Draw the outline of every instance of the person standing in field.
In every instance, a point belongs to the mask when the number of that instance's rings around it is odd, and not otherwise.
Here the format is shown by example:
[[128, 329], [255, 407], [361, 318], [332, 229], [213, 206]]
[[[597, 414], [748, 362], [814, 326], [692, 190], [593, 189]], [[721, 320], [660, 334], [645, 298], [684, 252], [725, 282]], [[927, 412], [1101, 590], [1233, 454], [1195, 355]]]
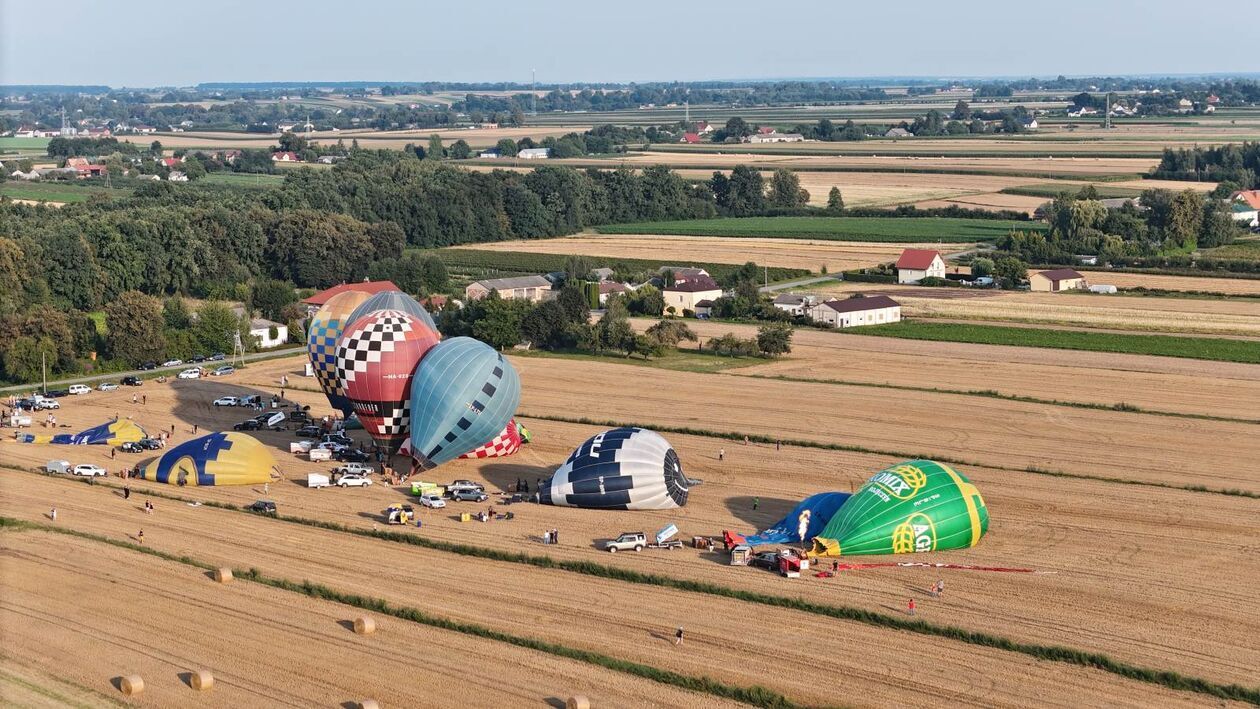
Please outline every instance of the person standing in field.
[[759, 497], [754, 497], [753, 501], [752, 502], [752, 507], [753, 511], [757, 511], [759, 508]]
[[51, 521], [56, 522], [57, 520], [57, 512], [58, 512], [56, 507], [52, 507], [50, 513], [50, 517]]
[[129, 500], [130, 494], [131, 496], [131, 491], [129, 486], [124, 486], [123, 491], [124, 500]]
[[675, 645], [678, 646], [683, 643], [684, 635], [684, 630], [682, 626], [679, 626], [676, 631], [675, 636]]
[[907, 609], [907, 614], [911, 616], [916, 615], [916, 606], [915, 602], [913, 598], [908, 600]]
[[137, 539], [140, 544], [144, 544], [144, 534], [143, 529], [140, 529], [137, 535]]
[[718, 458], [719, 462], [724, 460], [724, 448], [720, 448], [722, 449], [719, 449]]

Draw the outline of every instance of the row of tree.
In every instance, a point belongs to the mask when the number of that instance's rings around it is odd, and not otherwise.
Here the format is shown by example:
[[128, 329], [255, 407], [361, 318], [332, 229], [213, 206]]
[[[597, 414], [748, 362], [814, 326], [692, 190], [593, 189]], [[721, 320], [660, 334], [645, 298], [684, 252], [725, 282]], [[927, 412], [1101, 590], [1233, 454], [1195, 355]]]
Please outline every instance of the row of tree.
[[1090, 185], [1079, 193], [1062, 193], [1045, 207], [1045, 217], [1050, 227], [1047, 232], [1014, 231], [998, 240], [998, 248], [1031, 263], [1072, 264], [1080, 254], [1096, 255], [1104, 262], [1122, 259], [1167, 254], [1187, 253], [1197, 248], [1210, 248], [1231, 242], [1244, 231], [1234, 220], [1226, 203], [1191, 190], [1176, 192], [1160, 189], [1144, 191], [1140, 197], [1141, 209], [1128, 200], [1119, 209], [1107, 209]]

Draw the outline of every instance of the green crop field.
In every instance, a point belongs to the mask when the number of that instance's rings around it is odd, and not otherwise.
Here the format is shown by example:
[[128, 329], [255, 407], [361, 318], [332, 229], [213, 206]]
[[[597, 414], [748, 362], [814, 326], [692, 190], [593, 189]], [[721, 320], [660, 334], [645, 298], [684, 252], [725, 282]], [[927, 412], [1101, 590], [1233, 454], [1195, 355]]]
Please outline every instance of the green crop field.
[[[446, 266], [454, 282], [464, 284], [476, 280], [522, 275], [542, 274], [562, 270], [566, 255], [479, 250], [462, 248], [419, 251], [424, 254], [437, 256]], [[599, 267], [606, 266], [624, 272], [654, 271], [663, 266], [676, 266], [683, 265], [703, 268], [719, 281], [738, 269], [737, 265], [688, 262], [684, 264], [661, 260], [587, 257]], [[770, 267], [767, 274], [771, 281], [780, 281], [811, 276], [809, 271], [801, 269]]]
[[1204, 257], [1224, 259], [1260, 260], [1260, 238], [1250, 237], [1228, 245], [1207, 250], [1202, 253]]
[[50, 140], [49, 138], [29, 138], [7, 137], [0, 137], [0, 150], [6, 150], [45, 151]]
[[1032, 231], [1045, 229], [1040, 222], [930, 217], [745, 217], [610, 225], [598, 227], [599, 232], [609, 234], [664, 234], [671, 235], [776, 238], [807, 238], [842, 241], [893, 242], [947, 242], [960, 243], [995, 240], [1014, 229]]
[[132, 193], [129, 189], [110, 188], [69, 183], [46, 182], [7, 182], [0, 185], [0, 195], [14, 199], [66, 203], [85, 202], [94, 194], [102, 194], [111, 198], [127, 197]]
[[1062, 349], [1148, 355], [1260, 364], [1260, 343], [1254, 341], [1203, 337], [1125, 334], [988, 325], [904, 321], [894, 324], [870, 326], [839, 332], [923, 340]]

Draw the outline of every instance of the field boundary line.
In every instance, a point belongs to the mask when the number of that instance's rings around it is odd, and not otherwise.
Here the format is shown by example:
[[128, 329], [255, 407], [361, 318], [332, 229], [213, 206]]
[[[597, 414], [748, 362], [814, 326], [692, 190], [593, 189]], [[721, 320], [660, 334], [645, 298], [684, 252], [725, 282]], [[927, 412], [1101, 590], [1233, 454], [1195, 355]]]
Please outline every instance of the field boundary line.
[[[563, 571], [612, 580], [734, 599], [896, 630], [902, 630], [1025, 655], [1036, 658], [1096, 669], [1139, 681], [1160, 685], [1171, 689], [1193, 692], [1260, 705], [1260, 687], [1251, 688], [1236, 684], [1223, 684], [1195, 677], [1187, 677], [1174, 672], [1143, 667], [1112, 659], [1109, 655], [1056, 645], [1020, 642], [989, 633], [905, 618], [854, 607], [816, 603], [802, 599], [734, 588], [708, 582], [675, 578], [659, 574], [647, 573], [581, 560], [556, 560], [550, 557], [437, 540], [418, 535], [379, 530], [359, 530], [340, 523], [279, 515], [273, 515], [274, 520], [471, 557]], [[203, 500], [205, 506], [264, 517], [230, 504]], [[0, 530], [9, 522], [40, 529], [63, 530], [0, 516]], [[102, 541], [131, 548], [148, 549], [128, 543], [101, 537]], [[155, 496], [186, 502], [192, 499], [158, 492]], [[88, 534], [65, 529], [69, 534]]]
[[[775, 709], [791, 709], [800, 706], [782, 694], [757, 685], [746, 687], [724, 683], [705, 676], [698, 677], [662, 669], [596, 652], [495, 630], [486, 626], [433, 615], [412, 606], [391, 604], [384, 599], [339, 591], [328, 586], [305, 580], [298, 582], [279, 577], [267, 576], [254, 567], [246, 570], [233, 568], [233, 578], [340, 604], [443, 630], [511, 645], [589, 664], [686, 690], [728, 699], [753, 706]], [[106, 544], [207, 571], [218, 567], [186, 555], [177, 555], [99, 534], [0, 517], [0, 529], [45, 531]]]

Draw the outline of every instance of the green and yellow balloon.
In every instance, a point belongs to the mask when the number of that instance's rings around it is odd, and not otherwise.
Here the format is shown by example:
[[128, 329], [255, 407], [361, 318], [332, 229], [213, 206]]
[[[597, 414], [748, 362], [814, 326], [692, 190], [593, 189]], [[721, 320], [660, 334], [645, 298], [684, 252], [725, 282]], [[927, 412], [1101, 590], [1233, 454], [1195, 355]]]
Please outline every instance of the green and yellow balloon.
[[897, 554], [968, 548], [976, 545], [988, 529], [989, 519], [987, 508], [977, 488], [962, 475], [945, 464], [926, 460], [912, 460], [890, 467], [872, 476], [836, 513], [813, 541], [812, 555], [821, 556]]

